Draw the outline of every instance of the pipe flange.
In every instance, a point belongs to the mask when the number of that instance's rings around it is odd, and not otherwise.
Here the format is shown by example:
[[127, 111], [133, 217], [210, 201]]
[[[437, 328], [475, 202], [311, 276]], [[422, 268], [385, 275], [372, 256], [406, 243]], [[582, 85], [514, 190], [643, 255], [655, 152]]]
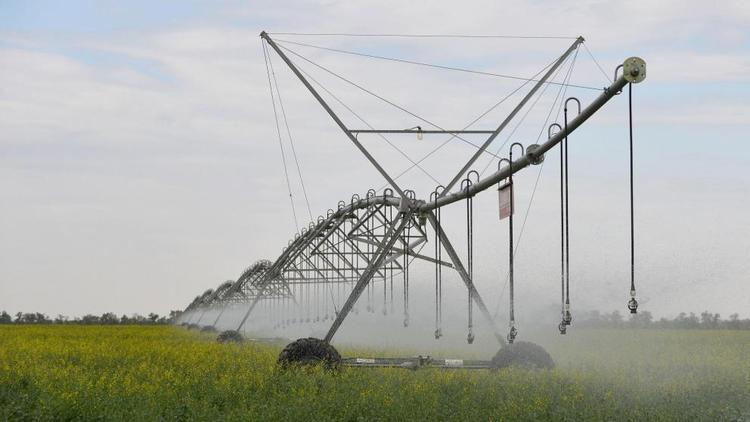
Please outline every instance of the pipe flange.
[[537, 154], [536, 151], [540, 148], [540, 144], [530, 144], [526, 149], [527, 154], [531, 163], [534, 165], [538, 165], [543, 163], [545, 157], [544, 154]]
[[631, 83], [638, 83], [643, 81], [646, 77], [646, 64], [644, 60], [639, 57], [633, 57], [628, 58], [624, 61], [623, 66], [623, 75], [626, 80]]

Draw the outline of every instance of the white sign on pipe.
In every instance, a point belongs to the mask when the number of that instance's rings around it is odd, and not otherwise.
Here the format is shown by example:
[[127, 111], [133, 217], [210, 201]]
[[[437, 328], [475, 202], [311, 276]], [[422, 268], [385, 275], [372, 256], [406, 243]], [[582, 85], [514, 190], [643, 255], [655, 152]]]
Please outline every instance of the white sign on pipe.
[[510, 183], [507, 183], [498, 189], [499, 197], [499, 219], [501, 220], [506, 218], [510, 216], [514, 209], [513, 204], [513, 195]]

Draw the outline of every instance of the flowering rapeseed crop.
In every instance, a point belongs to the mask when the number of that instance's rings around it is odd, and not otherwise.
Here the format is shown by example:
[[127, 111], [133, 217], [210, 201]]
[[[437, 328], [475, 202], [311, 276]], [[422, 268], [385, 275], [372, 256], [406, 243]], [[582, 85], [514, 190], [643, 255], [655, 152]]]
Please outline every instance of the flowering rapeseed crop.
[[320, 371], [277, 371], [274, 366], [279, 347], [255, 344], [217, 344], [212, 338], [173, 327], [0, 326], [0, 420], [279, 420], [726, 420], [750, 418], [750, 332], [640, 330], [624, 337], [623, 331], [580, 331], [578, 341], [554, 340], [547, 346], [560, 367], [552, 371], [531, 372], [514, 369], [498, 371], [422, 370], [415, 372], [398, 369], [346, 369], [334, 375]]

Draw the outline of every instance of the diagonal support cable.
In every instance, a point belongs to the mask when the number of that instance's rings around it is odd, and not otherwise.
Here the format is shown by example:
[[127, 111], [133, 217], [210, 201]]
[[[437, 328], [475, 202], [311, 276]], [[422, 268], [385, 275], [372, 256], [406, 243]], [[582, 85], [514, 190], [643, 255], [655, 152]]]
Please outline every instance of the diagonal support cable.
[[307, 209], [310, 220], [313, 220], [310, 204], [304, 180], [295, 147], [284, 105], [282, 99], [281, 93], [279, 89], [276, 76], [273, 65], [273, 61], [269, 55], [268, 62], [270, 66], [271, 73], [283, 118], [290, 144], [292, 153], [295, 163]]
[[271, 97], [275, 121], [279, 144], [287, 187], [296, 230], [299, 230], [299, 225], [293, 198], [284, 149], [276, 104], [273, 87], [271, 83], [271, 72], [269, 68], [269, 59], [265, 45], [262, 45], [267, 74], [269, 89]]
[[388, 182], [401, 197], [405, 196], [403, 191], [398, 185], [362, 144], [356, 139], [345, 125], [307, 80], [279, 47], [268, 35], [264, 30], [260, 36], [271, 46], [319, 103], [351, 141], [365, 156], [376, 169]]
[[456, 175], [446, 186], [441, 196], [445, 196], [450, 190], [463, 176], [470, 167], [523, 107], [526, 103], [555, 71], [565, 60], [584, 40], [582, 37], [579, 37], [558, 59], [545, 74], [532, 88], [521, 101], [498, 127], [494, 133], [489, 137], [481, 147], [469, 160]]

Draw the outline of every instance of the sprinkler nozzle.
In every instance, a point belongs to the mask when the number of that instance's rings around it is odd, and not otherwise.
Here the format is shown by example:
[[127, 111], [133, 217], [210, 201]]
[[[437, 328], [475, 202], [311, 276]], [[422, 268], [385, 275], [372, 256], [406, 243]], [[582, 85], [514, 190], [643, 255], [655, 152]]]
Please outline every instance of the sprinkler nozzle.
[[518, 333], [517, 329], [512, 325], [510, 329], [510, 331], [507, 337], [507, 340], [509, 344], [512, 344], [514, 341]]
[[636, 314], [637, 312], [638, 304], [637, 300], [633, 297], [628, 302], [627, 306], [630, 311], [631, 314]]

